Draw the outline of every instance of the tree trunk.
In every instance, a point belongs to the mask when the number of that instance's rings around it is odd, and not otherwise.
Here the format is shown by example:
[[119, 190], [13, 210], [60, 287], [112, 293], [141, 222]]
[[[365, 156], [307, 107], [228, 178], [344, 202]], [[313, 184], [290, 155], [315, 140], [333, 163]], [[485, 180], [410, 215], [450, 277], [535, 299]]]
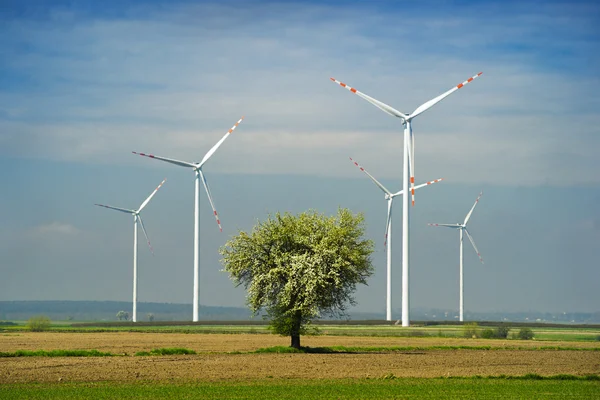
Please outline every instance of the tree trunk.
[[291, 347], [293, 348], [300, 349], [300, 335], [298, 334], [292, 334], [291, 337]]
[[291, 336], [291, 347], [293, 348], [300, 349], [300, 339], [301, 317], [302, 319], [301, 314], [300, 312], [296, 312], [294, 316], [294, 319], [292, 323]]

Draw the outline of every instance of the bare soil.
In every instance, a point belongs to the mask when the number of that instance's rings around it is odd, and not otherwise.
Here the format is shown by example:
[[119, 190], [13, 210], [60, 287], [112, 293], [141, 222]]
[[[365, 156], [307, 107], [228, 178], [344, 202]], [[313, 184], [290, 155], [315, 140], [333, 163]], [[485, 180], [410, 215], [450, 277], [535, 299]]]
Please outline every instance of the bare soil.
[[[510, 350], [432, 350], [389, 353], [339, 354], [228, 354], [224, 352], [245, 351], [280, 345], [287, 346], [289, 339], [273, 335], [145, 333], [112, 332], [108, 333], [24, 333], [0, 335], [0, 351], [5, 352], [20, 350], [91, 349], [126, 355], [121, 357], [34, 357], [0, 358], [0, 383], [19, 382], [115, 381], [150, 380], [156, 381], [245, 380], [276, 378], [377, 378], [390, 374], [400, 377], [424, 377], [490, 375], [518, 375], [533, 373], [542, 375], [571, 374], [578, 375], [600, 373], [600, 351]], [[302, 345], [316, 347], [339, 345], [348, 346], [468, 346], [488, 345], [502, 347], [534, 346], [599, 347], [597, 343], [512, 341], [426, 338], [396, 338], [319, 336], [302, 338]], [[162, 347], [183, 347], [197, 351], [199, 355], [173, 356], [133, 357], [134, 352], [146, 351]]]
[[[14, 333], [0, 334], [0, 352], [13, 352], [17, 350], [72, 350], [76, 349], [89, 350], [96, 350], [118, 354], [133, 354], [139, 351], [147, 351], [158, 348], [182, 347], [199, 352], [217, 352], [252, 351], [261, 348], [276, 346], [289, 346], [290, 338], [267, 334], [201, 334], [122, 332], [89, 333], [41, 332], [20, 332]], [[301, 345], [312, 347], [343, 346], [377, 347], [406, 346], [428, 347], [433, 346], [484, 346], [517, 348], [526, 347], [557, 346], [575, 348], [600, 348], [600, 342], [582, 342], [498, 340], [450, 338], [414, 338], [351, 336], [302, 336]]]

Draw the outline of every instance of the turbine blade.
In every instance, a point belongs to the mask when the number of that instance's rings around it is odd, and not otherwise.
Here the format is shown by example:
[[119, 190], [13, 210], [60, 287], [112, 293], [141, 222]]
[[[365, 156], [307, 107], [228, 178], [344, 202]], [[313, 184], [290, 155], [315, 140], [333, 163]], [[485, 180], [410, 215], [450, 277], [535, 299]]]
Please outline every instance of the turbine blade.
[[411, 163], [412, 161], [411, 170], [411, 174], [412, 200], [412, 204], [414, 207], [415, 201], [414, 188], [415, 166], [415, 144], [416, 138], [411, 129], [411, 152], [412, 150], [411, 157]]
[[[441, 181], [445, 179], [444, 178], [440, 178], [435, 180], [426, 182], [422, 184], [415, 186], [414, 190], [415, 189], [416, 190], [421, 188]], [[394, 197], [403, 194], [403, 190], [401, 190], [397, 192], [391, 195]]]
[[480, 193], [475, 202], [473, 206], [467, 215], [464, 221], [463, 225], [466, 225], [468, 222], [471, 216], [471, 215], [483, 193], [484, 192], [480, 192]]
[[413, 207], [415, 204], [415, 199], [414, 174], [415, 176], [414, 169], [414, 137], [411, 130], [409, 136], [408, 151], [410, 170], [410, 189], [411, 193], [412, 205]]
[[214, 204], [209, 187], [205, 178], [202, 172], [202, 170], [198, 170], [201, 178], [211, 206], [218, 225], [221, 232], [222, 232], [222, 227], [216, 210]]
[[386, 225], [385, 236], [384, 247], [388, 246], [387, 245], [388, 236], [391, 223], [392, 211], [393, 201], [393, 197], [388, 198], [388, 208]]
[[473, 239], [466, 228], [464, 228], [464, 230], [472, 245], [480, 260], [483, 265], [484, 263], [484, 262], [477, 248]]
[[414, 190], [433, 184], [439, 182], [443, 180], [444, 180], [444, 178], [440, 178], [432, 181], [429, 181], [425, 183], [415, 186]]
[[147, 241], [147, 243], [152, 254], [153, 256], [154, 254], [153, 248], [151, 244], [144, 226], [143, 221], [140, 214], [138, 212], [137, 216], [141, 227], [145, 237]]
[[168, 158], [159, 156], [157, 156], [150, 154], [140, 153], [133, 151], [132, 152], [133, 154], [137, 154], [138, 155], [155, 159], [163, 161], [180, 166], [186, 167], [190, 167], [195, 168], [196, 164], [178, 160]]
[[446, 92], [436, 97], [435, 98], [424, 103], [415, 109], [412, 114], [408, 115], [411, 119], [417, 116], [433, 106], [457, 90], [461, 88], [465, 85], [469, 83], [478, 77], [483, 73], [481, 72], [476, 75], [459, 84]]
[[141, 212], [144, 207], [148, 204], [151, 199], [157, 192], [165, 182], [167, 179], [165, 178], [158, 186], [149, 196], [141, 205], [138, 210], [138, 212]]
[[242, 116], [227, 133], [223, 136], [221, 140], [214, 145], [206, 154], [202, 160], [198, 165], [197, 167], [200, 168], [205, 164], [208, 160], [227, 138], [236, 128], [242, 121], [244, 118], [244, 116]]
[[439, 227], [443, 227], [456, 228], [454, 229], [461, 227], [461, 225], [457, 224], [446, 224], [428, 223], [428, 226]]
[[114, 210], [122, 212], [129, 214], [135, 213], [135, 210], [130, 210], [122, 208], [121, 208], [105, 205], [100, 204], [96, 204], [94, 205], [98, 206]]
[[333, 78], [329, 78], [334, 82], [354, 93], [366, 100], [383, 111], [392, 116], [404, 119], [407, 119], [407, 116], [399, 111], [390, 106], [371, 97]]
[[363, 172], [385, 193], [391, 196], [392, 194], [388, 189], [383, 186], [380, 182], [369, 173], [360, 165], [354, 160], [350, 157], [349, 157], [353, 164], [357, 167]]

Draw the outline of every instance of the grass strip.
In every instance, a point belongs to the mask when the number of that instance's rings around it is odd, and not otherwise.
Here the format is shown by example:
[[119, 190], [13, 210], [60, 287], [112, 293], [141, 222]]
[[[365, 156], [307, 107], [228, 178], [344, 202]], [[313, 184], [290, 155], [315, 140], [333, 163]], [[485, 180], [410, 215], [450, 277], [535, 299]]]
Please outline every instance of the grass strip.
[[589, 348], [567, 347], [551, 346], [529, 347], [513, 347], [507, 346], [503, 347], [497, 346], [398, 346], [376, 347], [342, 346], [320, 347], [302, 347], [298, 349], [285, 346], [277, 346], [261, 348], [248, 353], [319, 353], [323, 354], [334, 353], [373, 353], [396, 352], [421, 351], [442, 350], [474, 350], [497, 351], [511, 350], [524, 351], [600, 351], [600, 348]]
[[582, 375], [560, 374], [547, 376], [543, 376], [538, 374], [529, 373], [529, 374], [513, 376], [509, 375], [490, 375], [486, 377], [478, 375], [473, 376], [469, 377], [441, 377], [438, 379], [494, 379], [517, 380], [556, 380], [565, 381], [563, 380], [572, 381], [600, 381], [600, 375], [592, 374]]
[[[48, 351], [44, 350], [37, 350], [33, 351], [27, 350], [18, 350], [14, 352], [0, 352], [0, 358], [15, 357], [103, 357], [116, 356], [115, 354], [108, 352], [101, 352], [97, 350], [52, 350]], [[145, 352], [138, 352], [134, 354], [137, 356], [154, 356], [177, 355], [192, 355], [197, 353], [193, 350], [182, 348], [160, 348]]]
[[193, 355], [198, 354], [193, 350], [182, 348], [157, 348], [159, 349], [154, 349], [148, 352], [144, 351], [135, 353], [135, 356], [153, 356], [176, 355]]
[[107, 352], [101, 352], [97, 350], [52, 350], [48, 351], [44, 350], [37, 350], [33, 351], [25, 350], [18, 350], [14, 352], [0, 352], [0, 357], [101, 357], [114, 356], [114, 354]]
[[[320, 347], [303, 347], [299, 349], [286, 346], [273, 346], [246, 352], [239, 351], [223, 352], [223, 354], [257, 354], [282, 353], [337, 354], [380, 353], [426, 351], [455, 351], [459, 350], [482, 351], [504, 351], [508, 350], [523, 351], [600, 351], [600, 348], [584, 348], [551, 346], [531, 347], [504, 347], [482, 346], [399, 346], [377, 347], [342, 346]], [[0, 358], [17, 357], [105, 357], [118, 355], [108, 352], [101, 352], [97, 350], [37, 350], [33, 351], [27, 350], [18, 350], [14, 352], [0, 352]], [[197, 355], [194, 350], [183, 348], [159, 348], [148, 351], [137, 351], [134, 356]]]

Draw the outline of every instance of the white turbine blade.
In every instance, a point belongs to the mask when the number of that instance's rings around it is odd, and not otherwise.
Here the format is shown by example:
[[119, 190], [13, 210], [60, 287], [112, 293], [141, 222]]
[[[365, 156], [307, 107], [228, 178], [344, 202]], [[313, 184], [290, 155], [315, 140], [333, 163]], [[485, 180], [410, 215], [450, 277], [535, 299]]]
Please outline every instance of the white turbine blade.
[[245, 117], [243, 115], [234, 125], [223, 137], [220, 141], [215, 144], [206, 154], [202, 160], [197, 166], [197, 168], [201, 168], [221, 145], [227, 138], [236, 128], [242, 121]]
[[466, 228], [464, 228], [464, 230], [472, 245], [480, 260], [483, 265], [484, 263], [484, 262], [477, 248], [473, 239]]
[[148, 204], [151, 199], [161, 187], [165, 182], [167, 179], [165, 178], [157, 187], [149, 196], [141, 205], [138, 210], [138, 212], [141, 212], [144, 207]]
[[[415, 189], [416, 190], [421, 188], [441, 181], [445, 179], [444, 178], [440, 178], [432, 181], [429, 181], [425, 183], [415, 186], [414, 190]], [[403, 190], [401, 190], [397, 192], [391, 195], [394, 197], [403, 194]]]
[[484, 192], [480, 192], [480, 193], [475, 202], [473, 206], [467, 215], [464, 221], [463, 225], [466, 225], [468, 222], [471, 216], [471, 215], [483, 193]]
[[432, 184], [439, 182], [443, 180], [444, 180], [444, 178], [440, 178], [432, 181], [429, 181], [425, 183], [415, 186], [415, 190]]
[[407, 116], [405, 114], [384, 103], [377, 100], [349, 86], [339, 81], [334, 78], [329, 78], [334, 82], [354, 93], [366, 100], [380, 109], [385, 112], [392, 116], [401, 118], [406, 120]]
[[[415, 158], [415, 149], [416, 137], [413, 133], [411, 128], [411, 142], [412, 160], [412, 164], [411, 169], [414, 170]], [[414, 172], [413, 175], [414, 177]]]
[[432, 223], [428, 223], [428, 226], [439, 227], [443, 227], [456, 228], [454, 229], [461, 227], [461, 225], [459, 224], [442, 224]]
[[199, 173], [206, 191], [208, 198], [218, 225], [221, 232], [222, 232], [222, 227], [216, 210], [214, 204], [209, 187], [205, 178], [202, 172], [202, 170], [199, 170]]
[[186, 167], [190, 167], [195, 168], [196, 164], [178, 160], [157, 156], [150, 154], [140, 153], [133, 151], [132, 152], [132, 153], [138, 155], [155, 159], [163, 161], [180, 166]]
[[409, 116], [411, 119], [417, 116], [433, 106], [457, 90], [461, 88], [465, 85], [469, 83], [478, 77], [483, 73], [481, 71], [480, 73], [459, 84], [448, 91], [425, 103], [421, 105], [411, 114]]
[[414, 138], [412, 132], [410, 132], [409, 136], [408, 151], [410, 170], [410, 182], [412, 205], [413, 206], [415, 205], [415, 201], [414, 172], [414, 146], [413, 142]]
[[349, 157], [353, 164], [357, 167], [369, 177], [379, 188], [387, 194], [391, 196], [393, 194], [386, 188], [377, 180], [360, 165], [354, 160], [350, 157]]
[[135, 210], [130, 210], [122, 208], [121, 208], [105, 205], [100, 204], [96, 204], [94, 205], [98, 206], [114, 210], [122, 212], [129, 214], [135, 213]]
[[390, 197], [389, 202], [387, 217], [386, 225], [385, 236], [384, 247], [388, 246], [387, 245], [387, 242], [389, 230], [391, 222], [392, 210], [393, 201], [393, 197]]
[[146, 237], [147, 243], [152, 254], [153, 256], [154, 254], [153, 249], [151, 244], [144, 226], [143, 221], [140, 214], [137, 214], [138, 219], [143, 232], [145, 237]]

